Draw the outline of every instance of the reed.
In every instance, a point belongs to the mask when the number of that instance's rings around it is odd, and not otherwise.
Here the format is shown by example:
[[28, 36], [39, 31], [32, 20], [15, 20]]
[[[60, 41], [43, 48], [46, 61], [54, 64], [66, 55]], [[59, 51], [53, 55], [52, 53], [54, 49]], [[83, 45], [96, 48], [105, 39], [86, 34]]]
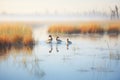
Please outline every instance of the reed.
[[102, 27], [99, 25], [94, 24], [80, 25], [71, 25], [59, 24], [61, 25], [57, 24], [59, 25], [53, 25], [48, 28], [48, 32], [51, 33], [64, 33], [69, 34], [76, 33], [74, 34], [79, 33], [102, 33], [104, 31]]
[[23, 24], [15, 23], [10, 23], [12, 24], [8, 23], [4, 24], [6, 23], [2, 24], [0, 24], [0, 46], [2, 47], [8, 45], [16, 45], [14, 44], [23, 45], [27, 45], [35, 43], [34, 42], [34, 40], [32, 36], [32, 28], [27, 25]]
[[53, 25], [49, 27], [48, 32], [51, 33], [63, 33], [67, 34], [78, 33], [80, 32], [79, 28], [76, 26], [75, 28], [75, 25], [71, 25], [59, 24], [61, 25], [57, 24], [59, 25]]
[[114, 25], [109, 25], [109, 27], [107, 27], [106, 31], [109, 33], [118, 33], [116, 34], [120, 33], [120, 25], [118, 25], [112, 24]]
[[80, 26], [80, 32], [83, 33], [103, 33], [104, 31], [103, 27], [102, 27], [98, 24], [88, 24]]
[[57, 33], [72, 34], [77, 34], [75, 33], [80, 34], [80, 33], [84, 34], [89, 33], [89, 34], [93, 33], [91, 34], [97, 34], [95, 33], [100, 34], [102, 34], [106, 32], [109, 33], [119, 33], [120, 31], [120, 24], [111, 24], [107, 23], [107, 25], [103, 25], [101, 22], [101, 24], [97, 23], [85, 23], [83, 24], [78, 25], [74, 25], [70, 24], [72, 25], [64, 24], [59, 24], [51, 25], [48, 29], [48, 33]]

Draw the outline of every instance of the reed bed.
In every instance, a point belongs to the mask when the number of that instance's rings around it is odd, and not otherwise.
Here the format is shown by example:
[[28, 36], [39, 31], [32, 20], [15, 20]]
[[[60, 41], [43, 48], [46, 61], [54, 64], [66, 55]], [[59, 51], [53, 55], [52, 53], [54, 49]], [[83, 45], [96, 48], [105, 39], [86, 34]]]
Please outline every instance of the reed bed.
[[71, 34], [77, 34], [75, 33], [80, 34], [82, 33], [83, 34], [89, 33], [89, 34], [93, 33], [94, 35], [94, 33], [101, 34], [105, 33], [105, 32], [110, 34], [111, 33], [120, 33], [120, 23], [119, 25], [117, 24], [118, 25], [114, 24], [105, 24], [107, 25], [103, 24], [91, 23], [85, 23], [80, 25], [76, 24], [78, 25], [74, 25], [70, 24], [72, 25], [61, 24], [57, 24], [51, 25], [48, 29], [48, 33], [54, 33], [52, 34], [56, 33]]
[[[78, 27], [76, 27], [72, 25], [53, 25], [49, 27], [48, 32], [51, 33], [69, 33], [67, 34], [74, 33], [79, 33], [79, 31]], [[78, 31], [77, 32], [77, 30], [78, 30]]]
[[14, 23], [9, 24], [11, 23], [9, 23], [5, 23], [7, 24], [0, 24], [0, 47], [15, 45], [27, 45], [34, 44], [34, 40], [32, 36], [32, 28], [24, 24]]
[[116, 34], [120, 33], [120, 25], [111, 24], [113, 25], [109, 25], [109, 27], [107, 27], [106, 31], [109, 33], [118, 33]]
[[88, 24], [84, 25], [80, 25], [79, 27], [80, 33], [103, 33], [104, 31], [103, 27], [100, 26], [102, 25], [96, 24]]

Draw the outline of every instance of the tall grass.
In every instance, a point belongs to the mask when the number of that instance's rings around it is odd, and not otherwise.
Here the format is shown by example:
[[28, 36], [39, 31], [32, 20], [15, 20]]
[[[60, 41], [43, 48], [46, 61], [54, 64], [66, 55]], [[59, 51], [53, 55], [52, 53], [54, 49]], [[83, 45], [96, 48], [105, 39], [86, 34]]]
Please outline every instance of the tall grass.
[[70, 24], [72, 25], [63, 24], [59, 24], [51, 25], [48, 29], [48, 33], [63, 33], [67, 34], [78, 33], [86, 34], [87, 33], [93, 33], [102, 34], [106, 32], [109, 33], [119, 33], [120, 31], [120, 25], [115, 26], [117, 25], [110, 25], [112, 24], [108, 25], [110, 24], [103, 26], [102, 24], [92, 23], [85, 23], [81, 25], [74, 25]]
[[85, 25], [81, 25], [79, 29], [80, 31], [80, 33], [103, 33], [104, 29], [98, 24], [83, 24]]
[[32, 28], [31, 28], [28, 26], [24, 24], [15, 23], [17, 24], [11, 23], [12, 24], [8, 23], [4, 24], [6, 23], [2, 24], [0, 24], [0, 47], [3, 47], [7, 45], [17, 45], [15, 44], [22, 45], [27, 45], [35, 43], [34, 42], [34, 40], [32, 36]]
[[63, 24], [65, 25], [59, 24], [61, 25], [57, 24], [59, 25], [53, 25], [49, 27], [48, 32], [51, 33], [69, 33], [67, 34], [75, 33], [79, 33], [79, 31], [80, 31], [78, 27], [76, 27], [73, 25], [67, 25]]
[[116, 24], [112, 25], [108, 25], [110, 26], [106, 29], [108, 33], [118, 33], [116, 34], [120, 33], [120, 25], [114, 25]]

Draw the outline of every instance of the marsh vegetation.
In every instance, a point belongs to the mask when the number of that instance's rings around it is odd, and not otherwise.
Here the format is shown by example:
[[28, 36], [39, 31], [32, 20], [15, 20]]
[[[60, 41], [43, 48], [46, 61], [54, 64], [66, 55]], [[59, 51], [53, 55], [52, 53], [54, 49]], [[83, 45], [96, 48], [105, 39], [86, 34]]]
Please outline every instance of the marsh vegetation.
[[66, 34], [88, 34], [86, 33], [91, 34], [102, 34], [106, 33], [110, 34], [113, 33], [117, 34], [120, 33], [120, 23], [119, 22], [115, 22], [114, 21], [112, 22], [107, 21], [109, 22], [106, 21], [106, 24], [105, 22], [102, 23], [98, 21], [99, 22], [86, 22], [74, 24], [65, 23], [63, 24], [58, 23], [60, 24], [54, 24], [50, 26], [49, 25], [48, 32], [49, 33], [55, 34], [53, 33], [57, 34], [55, 33]]
[[7, 47], [16, 46], [20, 46], [33, 45], [34, 44], [34, 40], [32, 34], [32, 28], [30, 26], [20, 23], [1, 23], [0, 26], [0, 48]]
[[[66, 33], [62, 32], [61, 36], [61, 31], [58, 35], [58, 32], [52, 33], [58, 36], [56, 36], [52, 35], [52, 43], [46, 43], [47, 38], [51, 34], [47, 32], [49, 28], [49, 24], [45, 25], [37, 24], [36, 23], [31, 25], [31, 24], [27, 25], [28, 23], [24, 24], [18, 23], [10, 24], [6, 23], [8, 24], [0, 24], [1, 25], [0, 30], [0, 42], [1, 40], [0, 49], [0, 80], [7, 80], [11, 79], [15, 80], [19, 78], [19, 79], [26, 80], [26, 79], [33, 80], [62, 80], [81, 80], [100, 80], [98, 79], [104, 80], [108, 80], [112, 79], [115, 80], [119, 80], [120, 78], [118, 74], [120, 73], [120, 49], [119, 51], [120, 45], [120, 35], [116, 33], [118, 35], [113, 35], [115, 31], [116, 31], [119, 25], [117, 24], [109, 23], [109, 26], [109, 27], [105, 27], [106, 33], [102, 35], [98, 35], [104, 33], [104, 29], [99, 28], [99, 25], [97, 25], [97, 29], [99, 29], [103, 30], [102, 32], [97, 31], [96, 29], [96, 25], [90, 25], [93, 27], [86, 31], [87, 27], [86, 26], [84, 30], [82, 26], [83, 32], [79, 32], [75, 34], [74, 33], [74, 28], [73, 24], [67, 25], [67, 28], [62, 27], [62, 25], [66, 27], [66, 23], [61, 25], [61, 27], [57, 28], [56, 29], [60, 30], [61, 28], [66, 30]], [[59, 36], [62, 41], [60, 44], [56, 43], [56, 37]], [[66, 42], [65, 42], [67, 38], [73, 43], [67, 46]], [[108, 24], [104, 23], [102, 24], [105, 24], [101, 26], [107, 26]], [[85, 25], [92, 24], [91, 22]], [[75, 25], [79, 26], [79, 24], [74, 24]], [[36, 45], [33, 45], [35, 41]], [[109, 31], [114, 31], [112, 32], [107, 32]], [[114, 25], [117, 27], [113, 27]], [[94, 28], [93, 26], [95, 26], [95, 30]], [[112, 26], [111, 28], [110, 25]], [[90, 30], [91, 32], [88, 31]], [[17, 39], [16, 37], [17, 34]]]

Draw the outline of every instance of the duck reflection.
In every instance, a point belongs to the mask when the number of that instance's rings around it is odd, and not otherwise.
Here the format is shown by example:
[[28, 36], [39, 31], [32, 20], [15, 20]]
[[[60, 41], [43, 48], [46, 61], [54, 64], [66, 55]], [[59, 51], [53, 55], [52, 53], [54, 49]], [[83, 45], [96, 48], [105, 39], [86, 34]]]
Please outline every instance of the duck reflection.
[[66, 49], [69, 50], [69, 46], [70, 45], [66, 44]]
[[[57, 40], [60, 40], [58, 38], [60, 37], [57, 37], [55, 47], [56, 47], [56, 52], [59, 52], [59, 45], [62, 45], [61, 40], [59, 41], [61, 42], [57, 42]], [[66, 43], [65, 41], [66, 47], [67, 51], [68, 50], [70, 45], [73, 43], [67, 38]], [[53, 49], [53, 43], [49, 43], [50, 46], [49, 53], [52, 53]]]
[[67, 37], [66, 45], [67, 51], [69, 49], [69, 45], [73, 44], [72, 43]]
[[59, 52], [58, 45], [57, 43], [56, 46], [56, 52]]
[[50, 48], [49, 53], [52, 53], [53, 49], [53, 45], [54, 44], [50, 43]]
[[[53, 49], [53, 44], [51, 42], [50, 46], [49, 53], [52, 53]], [[58, 45], [60, 45], [56, 43], [56, 52], [59, 52]]]

